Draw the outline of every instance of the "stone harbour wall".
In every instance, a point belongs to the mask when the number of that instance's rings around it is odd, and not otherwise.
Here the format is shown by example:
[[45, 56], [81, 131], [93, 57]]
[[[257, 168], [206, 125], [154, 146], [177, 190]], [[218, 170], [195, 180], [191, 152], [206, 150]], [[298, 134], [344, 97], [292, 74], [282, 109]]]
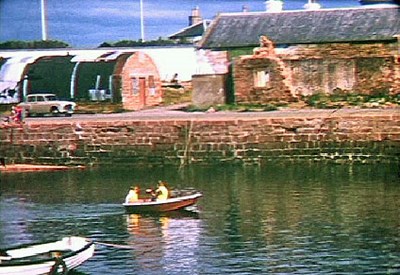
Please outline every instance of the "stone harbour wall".
[[375, 111], [359, 113], [350, 111], [343, 114], [333, 111], [316, 112], [310, 115], [299, 113], [292, 115], [276, 112], [264, 116], [260, 115], [238, 117], [232, 116], [220, 116], [176, 118], [162, 119], [109, 119], [104, 121], [94, 120], [67, 120], [41, 121], [40, 119], [28, 121], [22, 126], [4, 124], [0, 126], [0, 156], [5, 157], [8, 163], [61, 164], [133, 164], [182, 165], [194, 163], [211, 164], [221, 163], [262, 164], [269, 161], [300, 161], [361, 162], [398, 162], [400, 155], [400, 114], [399, 109], [385, 112]]

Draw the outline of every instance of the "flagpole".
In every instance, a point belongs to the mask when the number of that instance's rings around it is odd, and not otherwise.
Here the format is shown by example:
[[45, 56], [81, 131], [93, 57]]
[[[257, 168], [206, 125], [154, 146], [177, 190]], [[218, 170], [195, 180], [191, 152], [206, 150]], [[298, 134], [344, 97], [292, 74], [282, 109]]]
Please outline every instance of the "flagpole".
[[47, 7], [46, 0], [41, 0], [41, 12], [42, 30], [42, 40], [45, 41], [47, 40]]
[[141, 35], [141, 39], [143, 43], [145, 41], [144, 28], [144, 24], [143, 7], [143, 0], [140, 0], [140, 15]]

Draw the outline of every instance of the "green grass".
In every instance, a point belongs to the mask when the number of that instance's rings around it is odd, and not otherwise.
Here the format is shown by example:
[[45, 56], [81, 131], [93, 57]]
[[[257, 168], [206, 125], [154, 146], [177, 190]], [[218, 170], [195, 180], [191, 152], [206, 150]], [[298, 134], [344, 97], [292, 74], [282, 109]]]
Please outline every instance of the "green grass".
[[386, 105], [400, 105], [400, 94], [395, 95], [391, 95], [383, 94], [379, 93], [371, 95], [353, 94], [334, 94], [328, 95], [319, 93], [306, 97], [304, 97], [303, 100], [308, 106], [321, 109], [325, 109], [336, 108], [346, 106], [360, 107], [363, 108], [380, 107]]

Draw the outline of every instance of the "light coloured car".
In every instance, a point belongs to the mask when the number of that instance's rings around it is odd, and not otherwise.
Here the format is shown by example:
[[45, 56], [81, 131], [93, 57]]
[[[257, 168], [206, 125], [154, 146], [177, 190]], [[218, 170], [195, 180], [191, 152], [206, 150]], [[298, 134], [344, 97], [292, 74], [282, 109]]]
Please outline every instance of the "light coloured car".
[[58, 100], [55, 94], [45, 93], [41, 94], [31, 94], [27, 95], [25, 101], [17, 104], [24, 109], [25, 116], [38, 115], [50, 114], [55, 115], [63, 114], [67, 116], [71, 116], [74, 112], [76, 105], [76, 103], [69, 101]]

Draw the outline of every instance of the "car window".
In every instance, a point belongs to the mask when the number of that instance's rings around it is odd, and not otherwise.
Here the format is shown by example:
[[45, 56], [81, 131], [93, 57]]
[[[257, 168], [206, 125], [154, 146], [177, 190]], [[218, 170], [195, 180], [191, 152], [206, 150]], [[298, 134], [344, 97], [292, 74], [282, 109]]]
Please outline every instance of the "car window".
[[27, 98], [27, 102], [35, 102], [36, 101], [36, 97], [32, 96]]
[[56, 96], [50, 95], [48, 96], [46, 96], [46, 100], [49, 101], [56, 101], [57, 100]]
[[37, 100], [38, 102], [42, 102], [45, 101], [44, 97], [42, 96], [37, 96]]

